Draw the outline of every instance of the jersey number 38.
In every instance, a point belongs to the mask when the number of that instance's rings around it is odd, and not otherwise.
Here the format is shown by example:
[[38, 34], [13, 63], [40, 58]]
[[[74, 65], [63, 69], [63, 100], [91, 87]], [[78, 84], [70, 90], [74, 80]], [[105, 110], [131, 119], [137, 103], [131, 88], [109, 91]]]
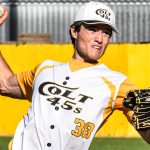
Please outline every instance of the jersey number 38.
[[72, 129], [71, 134], [77, 137], [83, 136], [81, 137], [84, 138], [88, 139], [90, 137], [91, 133], [94, 129], [95, 125], [94, 127], [94, 124], [89, 122], [85, 123], [85, 121], [81, 119], [77, 118], [76, 118], [74, 122], [76, 125], [75, 130], [73, 130]]

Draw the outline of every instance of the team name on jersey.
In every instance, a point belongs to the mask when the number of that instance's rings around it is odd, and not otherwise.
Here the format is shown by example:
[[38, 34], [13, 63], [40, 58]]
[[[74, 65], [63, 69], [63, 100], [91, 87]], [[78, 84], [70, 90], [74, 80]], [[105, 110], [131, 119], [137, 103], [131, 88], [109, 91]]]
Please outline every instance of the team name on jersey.
[[82, 110], [82, 108], [76, 107], [77, 103], [83, 103], [81, 104], [87, 103], [85, 102], [94, 99], [88, 95], [80, 94], [77, 92], [76, 91], [80, 88], [73, 88], [64, 86], [51, 82], [43, 82], [39, 87], [39, 93], [44, 96], [47, 96], [47, 101], [49, 101], [51, 105], [55, 106], [60, 104], [60, 102], [62, 99], [63, 97], [63, 101], [65, 98], [65, 100], [62, 104], [62, 101], [60, 107], [66, 110], [73, 110], [74, 113], [80, 113]]

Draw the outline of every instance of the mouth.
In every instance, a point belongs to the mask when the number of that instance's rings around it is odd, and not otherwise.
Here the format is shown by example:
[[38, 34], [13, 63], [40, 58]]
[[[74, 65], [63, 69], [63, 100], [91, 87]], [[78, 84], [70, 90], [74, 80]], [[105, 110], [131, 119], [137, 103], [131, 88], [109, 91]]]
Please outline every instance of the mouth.
[[97, 50], [101, 50], [102, 48], [102, 46], [94, 45], [91, 47]]

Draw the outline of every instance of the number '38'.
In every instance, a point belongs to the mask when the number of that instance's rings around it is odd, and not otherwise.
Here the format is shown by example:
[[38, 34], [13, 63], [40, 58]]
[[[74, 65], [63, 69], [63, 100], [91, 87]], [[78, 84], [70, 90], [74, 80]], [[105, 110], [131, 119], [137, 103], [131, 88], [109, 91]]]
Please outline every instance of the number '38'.
[[88, 139], [90, 137], [91, 133], [94, 129], [95, 125], [94, 127], [94, 124], [89, 122], [85, 123], [85, 121], [81, 119], [77, 118], [76, 118], [74, 122], [76, 124], [77, 124], [75, 128], [76, 129], [71, 131], [72, 135], [76, 136], [77, 137], [83, 136], [81, 137]]

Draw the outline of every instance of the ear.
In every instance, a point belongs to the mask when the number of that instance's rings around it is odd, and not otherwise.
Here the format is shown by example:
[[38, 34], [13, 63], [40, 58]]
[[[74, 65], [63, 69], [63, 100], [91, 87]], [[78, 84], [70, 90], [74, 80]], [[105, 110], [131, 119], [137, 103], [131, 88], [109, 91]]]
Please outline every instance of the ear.
[[71, 26], [70, 30], [71, 34], [74, 39], [77, 39], [77, 33], [78, 33], [75, 26]]

